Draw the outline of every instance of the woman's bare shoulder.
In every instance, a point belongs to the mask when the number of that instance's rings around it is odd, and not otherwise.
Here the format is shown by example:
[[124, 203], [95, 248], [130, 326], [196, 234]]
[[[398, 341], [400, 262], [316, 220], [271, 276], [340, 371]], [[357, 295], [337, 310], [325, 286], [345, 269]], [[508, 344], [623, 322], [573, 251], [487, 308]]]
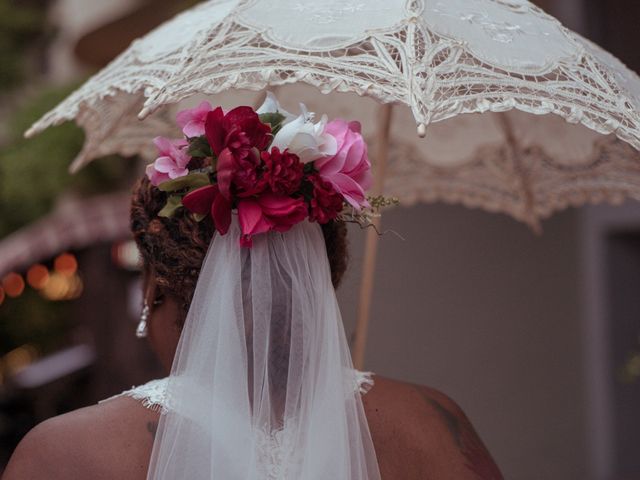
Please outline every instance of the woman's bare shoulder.
[[449, 397], [435, 389], [376, 376], [375, 386], [363, 399], [368, 420], [383, 478], [424, 479], [499, 480], [503, 478], [493, 459], [462, 409]]
[[[502, 476], [465, 414], [452, 399], [432, 388], [376, 377], [375, 386], [363, 399], [383, 479], [401, 478], [405, 480], [421, 479], [500, 480]], [[25, 437], [16, 450], [3, 476], [3, 480], [32, 479], [70, 480], [91, 478], [96, 480], [117, 478], [128, 479], [145, 479], [159, 414], [146, 408], [139, 402], [127, 397], [121, 397], [98, 405], [78, 410], [46, 421], [36, 427]]]
[[159, 414], [144, 407], [138, 401], [125, 397], [119, 397], [101, 404], [74, 411], [48, 420], [38, 425], [26, 435], [16, 449], [3, 476], [3, 480], [34, 479], [64, 479], [68, 480], [92, 478], [96, 480], [118, 478], [145, 479]]

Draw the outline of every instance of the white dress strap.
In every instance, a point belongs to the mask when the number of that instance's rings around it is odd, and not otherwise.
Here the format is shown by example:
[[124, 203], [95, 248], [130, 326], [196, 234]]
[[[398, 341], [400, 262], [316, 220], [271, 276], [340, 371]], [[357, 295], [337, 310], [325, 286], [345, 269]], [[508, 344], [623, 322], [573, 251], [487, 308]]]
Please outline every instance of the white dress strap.
[[166, 394], [169, 377], [153, 380], [147, 383], [130, 389], [119, 394], [99, 402], [102, 403], [109, 401], [116, 398], [125, 397], [130, 397], [136, 400], [141, 401], [143, 406], [149, 409], [163, 413], [168, 412]]
[[[98, 403], [103, 403], [115, 398], [126, 397], [130, 397], [141, 402], [144, 407], [165, 414], [168, 410], [168, 400], [166, 395], [169, 377], [166, 378], [154, 380], [147, 383], [130, 389], [107, 399], [103, 400]], [[354, 385], [354, 391], [363, 395], [369, 392], [374, 385], [373, 372], [363, 372], [356, 370], [352, 370], [345, 377], [346, 380]]]

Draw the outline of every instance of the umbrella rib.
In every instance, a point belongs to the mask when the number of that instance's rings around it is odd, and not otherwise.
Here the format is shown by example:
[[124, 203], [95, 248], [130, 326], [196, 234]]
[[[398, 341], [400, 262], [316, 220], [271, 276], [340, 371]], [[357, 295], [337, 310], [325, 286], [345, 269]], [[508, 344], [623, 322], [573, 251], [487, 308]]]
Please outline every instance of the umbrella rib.
[[534, 198], [529, 181], [529, 177], [527, 169], [522, 160], [521, 154], [523, 153], [506, 113], [497, 116], [505, 136], [505, 142], [513, 160], [516, 172], [524, 198], [524, 213], [526, 221], [535, 233], [540, 234], [542, 230], [539, 219], [535, 212], [534, 205]]

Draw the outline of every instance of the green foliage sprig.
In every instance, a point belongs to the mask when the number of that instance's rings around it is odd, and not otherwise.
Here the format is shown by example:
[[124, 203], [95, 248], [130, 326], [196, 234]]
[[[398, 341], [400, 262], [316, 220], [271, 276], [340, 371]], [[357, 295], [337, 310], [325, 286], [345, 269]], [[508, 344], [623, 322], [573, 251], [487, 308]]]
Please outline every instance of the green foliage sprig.
[[390, 207], [399, 205], [399, 201], [396, 197], [374, 196], [368, 196], [367, 199], [370, 205], [370, 208], [363, 208], [359, 211], [351, 207], [346, 208], [337, 219], [349, 223], [353, 223], [357, 224], [362, 228], [367, 228], [372, 227], [377, 229], [375, 226], [375, 219], [381, 217], [383, 210]]

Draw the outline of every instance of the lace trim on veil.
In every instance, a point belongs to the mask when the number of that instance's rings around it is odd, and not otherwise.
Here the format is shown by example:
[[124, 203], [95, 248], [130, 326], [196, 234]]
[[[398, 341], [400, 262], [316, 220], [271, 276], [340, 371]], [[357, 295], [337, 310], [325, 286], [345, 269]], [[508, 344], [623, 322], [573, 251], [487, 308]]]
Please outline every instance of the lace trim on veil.
[[[154, 380], [147, 383], [130, 389], [107, 399], [103, 400], [98, 403], [103, 403], [116, 398], [125, 397], [130, 397], [141, 402], [144, 407], [164, 414], [169, 411], [166, 391], [168, 385], [169, 377]], [[363, 372], [356, 370], [345, 372], [345, 381], [354, 384], [354, 392], [359, 393], [363, 395], [369, 392], [374, 386], [373, 372]], [[282, 433], [277, 431], [271, 442], [277, 443], [277, 433]]]
[[154, 411], [165, 413], [168, 411], [167, 404], [167, 397], [166, 393], [169, 377], [154, 380], [142, 385], [132, 388], [121, 393], [99, 402], [100, 404], [116, 398], [125, 397], [130, 397], [141, 402], [144, 407]]

